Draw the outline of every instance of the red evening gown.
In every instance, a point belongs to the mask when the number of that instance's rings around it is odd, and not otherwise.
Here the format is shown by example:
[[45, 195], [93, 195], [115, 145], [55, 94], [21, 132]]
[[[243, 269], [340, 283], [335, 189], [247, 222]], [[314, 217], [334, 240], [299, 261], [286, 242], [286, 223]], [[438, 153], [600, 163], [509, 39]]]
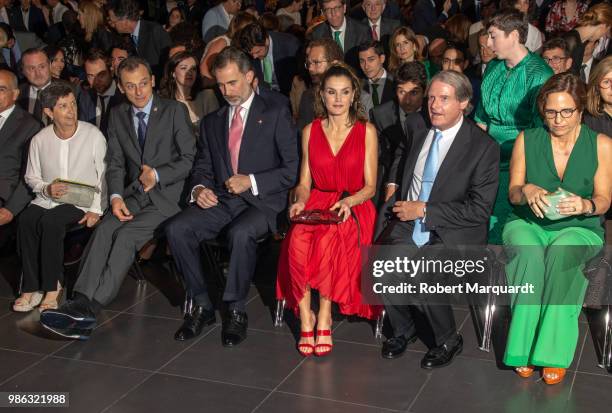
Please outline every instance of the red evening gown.
[[[352, 212], [357, 218], [359, 225], [352, 215], [345, 223], [326, 225], [315, 225], [293, 224], [282, 246], [278, 269], [277, 284], [277, 298], [286, 300], [286, 306], [297, 312], [299, 302], [303, 297], [308, 286], [319, 291], [320, 295], [338, 304], [341, 312], [347, 315], [357, 315], [364, 318], [375, 319], [379, 314], [382, 307], [363, 304], [361, 290], [361, 252], [359, 246], [359, 240], [362, 246], [370, 245], [372, 240], [376, 214], [373, 203], [369, 200], [352, 208]], [[332, 150], [322, 128], [321, 119], [315, 119], [312, 124], [308, 148], [309, 166], [313, 184], [305, 209], [329, 209], [340, 199], [343, 192], [353, 194], [362, 189], [365, 184], [364, 173], [365, 149], [365, 123], [356, 122], [336, 156], [333, 155]]]

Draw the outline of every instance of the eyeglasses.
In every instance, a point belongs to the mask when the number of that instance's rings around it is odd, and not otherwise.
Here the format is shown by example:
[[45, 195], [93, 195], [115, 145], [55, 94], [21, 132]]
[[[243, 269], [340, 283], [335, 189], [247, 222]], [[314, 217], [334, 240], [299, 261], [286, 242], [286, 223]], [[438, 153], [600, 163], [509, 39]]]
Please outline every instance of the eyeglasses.
[[600, 87], [604, 89], [607, 89], [611, 87], [612, 85], [612, 79], [603, 79], [599, 84]]
[[556, 65], [568, 59], [568, 57], [562, 57], [554, 56], [550, 58], [547, 58], [543, 57], [546, 63], [550, 65], [551, 63], [555, 65]]
[[567, 108], [559, 111], [551, 110], [544, 110], [544, 114], [545, 118], [550, 119], [556, 119], [557, 115], [559, 115], [563, 118], [568, 118], [572, 116], [577, 109], [577, 108]]
[[344, 6], [345, 5], [341, 5], [339, 6], [330, 8], [326, 8], [322, 9], [323, 13], [329, 15], [331, 15], [340, 12], [340, 13], [343, 12]]
[[308, 68], [313, 65], [317, 67], [324, 63], [329, 62], [328, 60], [307, 60], [304, 65], [306, 69], [310, 69]]
[[461, 65], [464, 63], [464, 59], [460, 58], [453, 59], [447, 58], [442, 59], [442, 61], [443, 65]]

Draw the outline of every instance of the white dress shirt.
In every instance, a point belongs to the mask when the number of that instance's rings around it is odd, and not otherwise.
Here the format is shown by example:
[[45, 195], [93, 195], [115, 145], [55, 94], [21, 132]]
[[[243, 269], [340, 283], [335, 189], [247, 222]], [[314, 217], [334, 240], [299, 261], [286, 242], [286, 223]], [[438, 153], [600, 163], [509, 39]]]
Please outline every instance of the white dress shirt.
[[342, 49], [344, 53], [345, 45], [346, 23], [346, 18], [344, 18], [343, 21], [342, 25], [337, 29], [331, 26], [332, 25], [329, 26], [332, 32], [332, 40], [335, 40], [334, 34], [336, 31], [340, 31], [340, 40], [342, 45]]
[[376, 31], [377, 36], [377, 40], [380, 41], [381, 37], [380, 28], [381, 30], [381, 17], [379, 16], [378, 20], [374, 23], [372, 23], [368, 18], [369, 29], [370, 27], [370, 32], [372, 32], [373, 26], [376, 25], [375, 31]]
[[62, 18], [64, 13], [69, 10], [68, 7], [67, 7], [60, 2], [57, 3], [57, 4], [52, 10], [53, 23], [60, 23], [62, 22]]
[[[412, 180], [408, 194], [407, 201], [417, 201], [421, 189], [422, 179], [426, 161], [433, 138], [436, 131], [434, 128], [431, 128], [424, 142], [416, 162]], [[441, 131], [442, 137], [439, 142], [439, 151], [438, 168], [439, 168], [446, 156], [463, 122], [463, 117], [461, 117], [460, 121], [452, 127], [444, 131]]]
[[105, 156], [107, 147], [106, 140], [101, 132], [93, 125], [87, 122], [79, 121], [75, 135], [67, 139], [61, 139], [56, 135], [53, 125], [47, 126], [32, 138], [30, 146], [25, 179], [26, 184], [32, 189], [36, 196], [32, 203], [46, 209], [51, 209], [61, 204], [46, 195], [44, 189], [57, 178], [79, 182], [97, 187], [100, 191], [94, 195], [93, 203], [90, 208], [75, 206], [85, 212], [93, 212], [102, 216], [107, 204], [105, 173], [106, 169]]

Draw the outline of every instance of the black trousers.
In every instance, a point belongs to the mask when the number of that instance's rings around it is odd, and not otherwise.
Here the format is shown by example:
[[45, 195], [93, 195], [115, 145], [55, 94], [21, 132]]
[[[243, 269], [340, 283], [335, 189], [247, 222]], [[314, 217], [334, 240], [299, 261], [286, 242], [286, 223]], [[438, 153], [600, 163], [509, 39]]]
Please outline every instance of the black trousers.
[[64, 204], [50, 209], [46, 209], [36, 205], [29, 205], [18, 217], [18, 232], [17, 241], [18, 249], [22, 262], [23, 280], [21, 292], [48, 291], [56, 291], [58, 282], [63, 285], [64, 279], [64, 241], [67, 225], [76, 223], [84, 217], [84, 212], [72, 205]]
[[[438, 301], [434, 304], [428, 303], [427, 296], [423, 295], [419, 296], [417, 300], [418, 304], [414, 305], [396, 305], [392, 303], [391, 297], [383, 294], [382, 299], [385, 304], [385, 309], [394, 331], [394, 336], [399, 336], [404, 335], [408, 337], [418, 334], [414, 320], [414, 312], [419, 311], [426, 319], [432, 330], [434, 337], [436, 346], [442, 345], [456, 334], [456, 325], [451, 306], [442, 304]], [[392, 245], [415, 245], [412, 239], [414, 225], [412, 221], [403, 222], [395, 219], [390, 221], [376, 241], [377, 244]], [[435, 244], [435, 239], [429, 242]]]
[[192, 297], [208, 293], [201, 261], [201, 254], [200, 245], [202, 241], [215, 239], [222, 230], [226, 229], [230, 252], [229, 271], [225, 290], [223, 296], [224, 301], [237, 303], [237, 307], [241, 307], [247, 296], [255, 270], [257, 245], [256, 240], [266, 234], [269, 230], [266, 216], [258, 209], [250, 205], [240, 197], [234, 196], [220, 197], [218, 206], [206, 209], [193, 205], [171, 219], [165, 227], [167, 238], [178, 269], [184, 277], [187, 288]]

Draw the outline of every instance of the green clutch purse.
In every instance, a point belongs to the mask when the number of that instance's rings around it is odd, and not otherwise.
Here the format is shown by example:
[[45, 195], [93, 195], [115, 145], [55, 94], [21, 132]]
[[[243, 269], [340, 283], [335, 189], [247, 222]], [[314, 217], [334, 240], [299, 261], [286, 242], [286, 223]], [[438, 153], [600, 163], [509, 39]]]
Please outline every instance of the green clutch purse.
[[551, 204], [543, 211], [546, 218], [550, 220], [557, 220], [569, 217], [566, 215], [561, 215], [557, 210], [557, 206], [560, 201], [573, 195], [571, 193], [559, 187], [558, 190], [545, 196]]

